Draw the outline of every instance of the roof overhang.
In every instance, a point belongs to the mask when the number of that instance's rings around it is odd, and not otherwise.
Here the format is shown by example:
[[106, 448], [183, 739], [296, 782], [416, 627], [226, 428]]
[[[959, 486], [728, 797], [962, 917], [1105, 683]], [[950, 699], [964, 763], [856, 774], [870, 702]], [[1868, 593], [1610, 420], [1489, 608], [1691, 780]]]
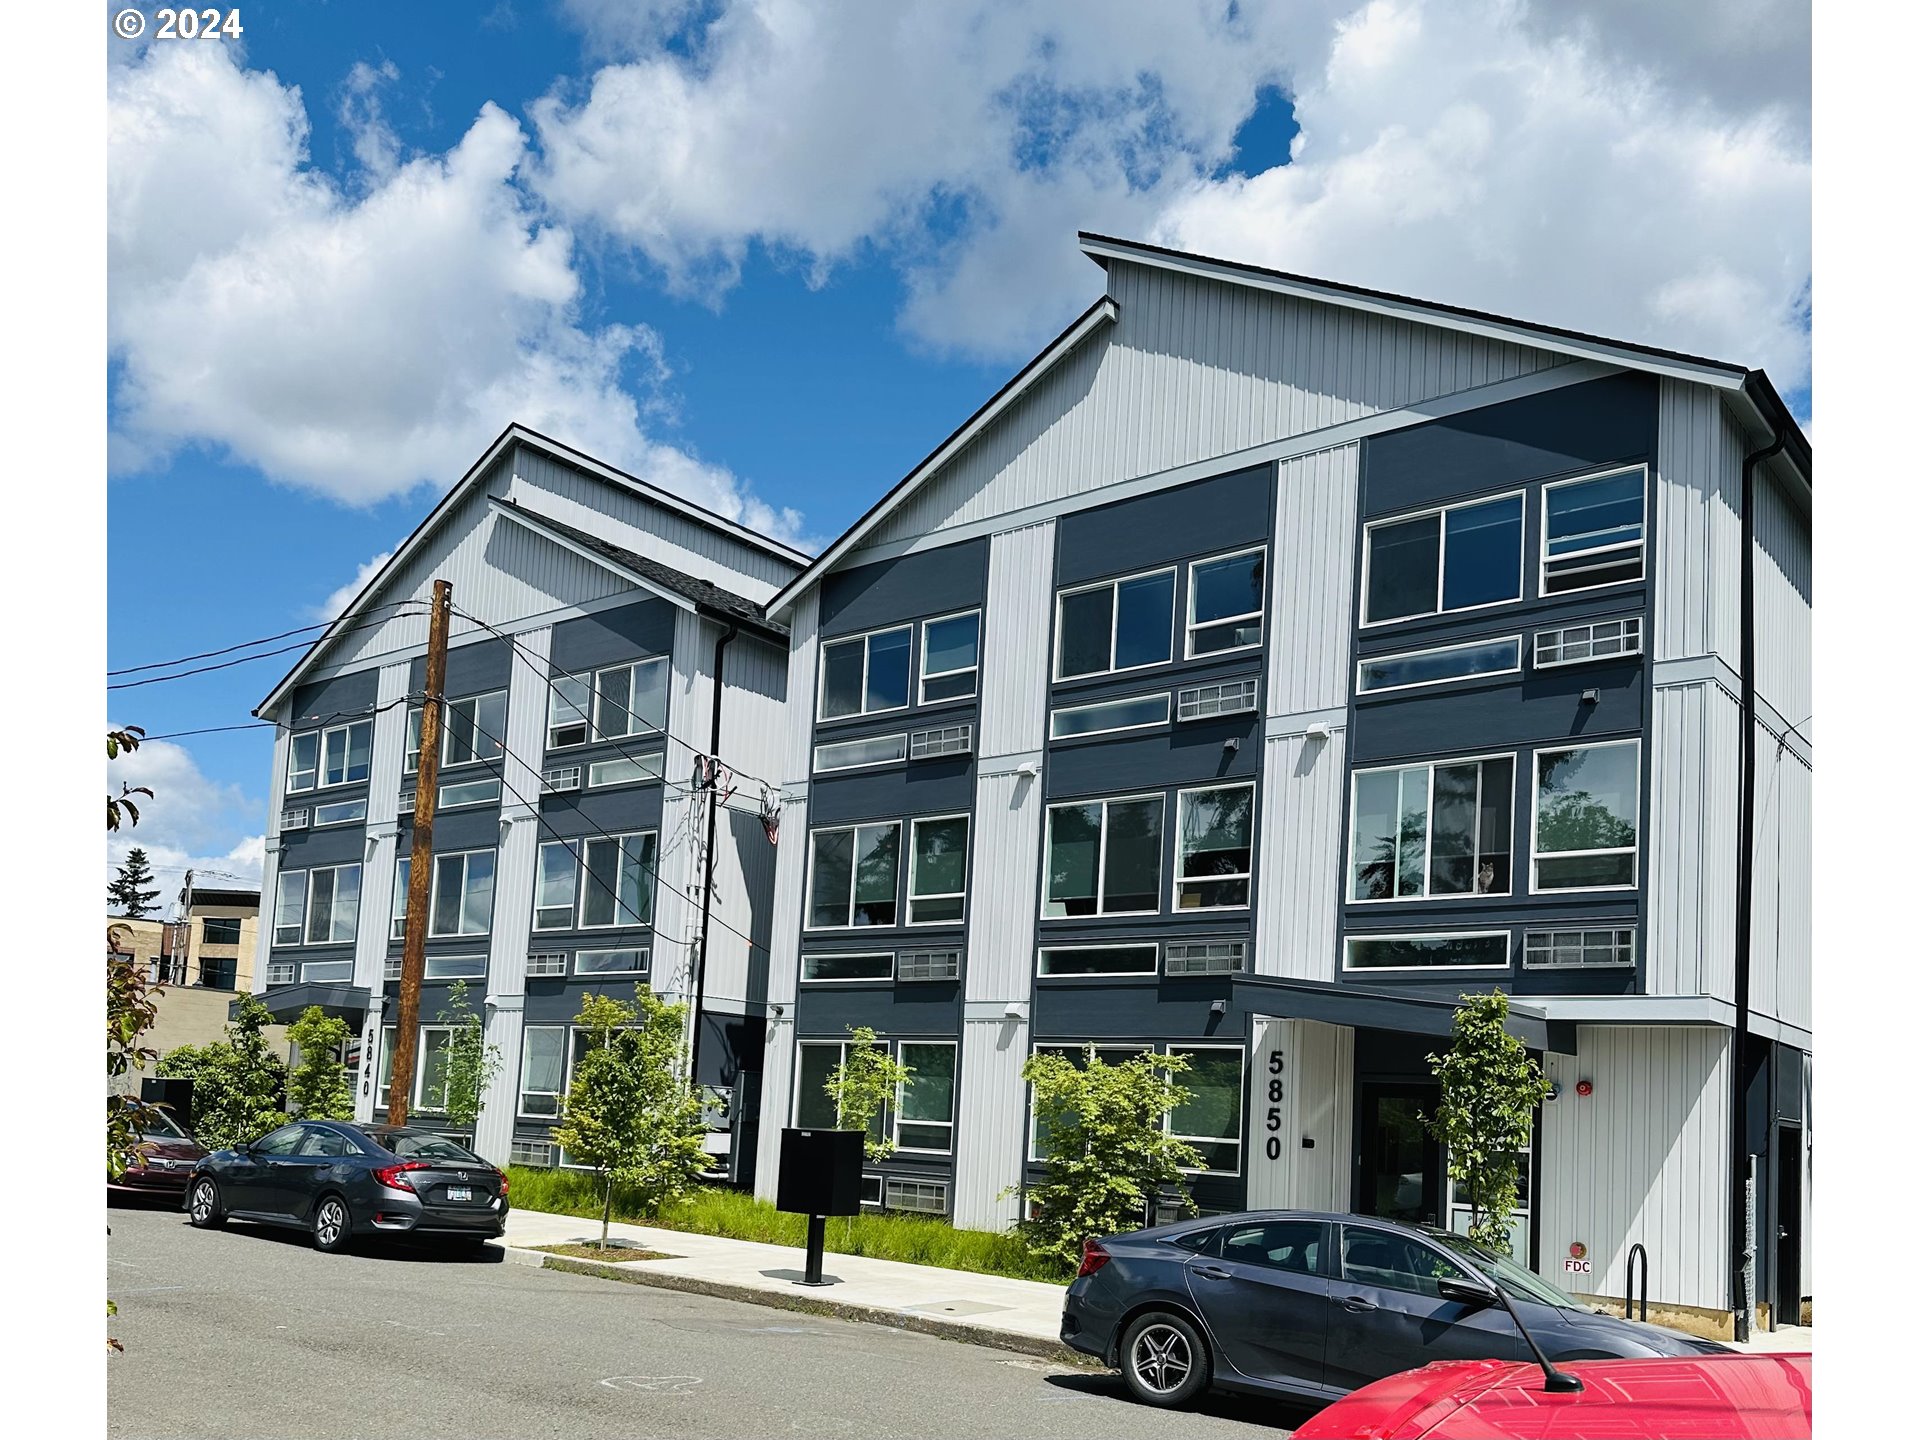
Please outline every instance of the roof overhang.
[[[1252, 1013], [1403, 1033], [1443, 1037], [1451, 1035], [1456, 1007], [1451, 1000], [1346, 984], [1244, 974], [1234, 976], [1235, 1003]], [[1575, 1054], [1574, 1026], [1551, 1023], [1545, 1014], [1524, 1001], [1510, 1001], [1506, 1029], [1532, 1050]]]
[[318, 1006], [326, 1015], [357, 1021], [365, 1014], [371, 1003], [371, 991], [367, 987], [320, 983], [303, 983], [275, 988], [256, 996], [236, 997], [229, 1005], [229, 1019], [237, 1018], [243, 1000], [258, 999], [266, 1007], [276, 1023], [285, 1024], [297, 1019], [309, 1006]]
[[1083, 341], [1118, 318], [1119, 307], [1112, 298], [1104, 295], [1072, 322], [936, 448], [872, 506], [824, 552], [765, 605], [769, 617], [778, 616], [870, 534], [889, 515]]

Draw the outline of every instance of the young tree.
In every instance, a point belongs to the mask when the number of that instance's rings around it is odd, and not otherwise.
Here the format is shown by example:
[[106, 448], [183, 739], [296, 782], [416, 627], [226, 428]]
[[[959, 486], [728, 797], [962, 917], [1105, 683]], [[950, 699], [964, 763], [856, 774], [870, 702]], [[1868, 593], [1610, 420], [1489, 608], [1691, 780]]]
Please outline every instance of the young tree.
[[845, 1059], [830, 1071], [823, 1088], [835, 1107], [836, 1129], [865, 1131], [864, 1153], [868, 1161], [885, 1160], [894, 1150], [893, 1140], [880, 1129], [881, 1112], [899, 1092], [912, 1085], [912, 1070], [893, 1057], [870, 1027], [848, 1027], [851, 1038]]
[[[144, 968], [121, 949], [126, 928], [114, 926], [108, 929], [107, 980], [107, 1072], [111, 1096], [117, 1083], [159, 1058], [157, 1051], [142, 1042], [155, 1020], [160, 987], [151, 983]], [[108, 1109], [107, 1162], [109, 1179], [117, 1179], [125, 1170], [145, 1130], [152, 1126], [158, 1108], [129, 1095], [115, 1095]]]
[[288, 1082], [287, 1066], [272, 1050], [262, 1033], [273, 1017], [263, 1004], [251, 994], [239, 998], [239, 1011], [226, 1027], [226, 1040], [199, 1046], [181, 1046], [165, 1054], [156, 1070], [162, 1076], [192, 1078], [196, 1138], [212, 1151], [255, 1139], [286, 1121], [283, 1104]]
[[135, 846], [128, 852], [108, 890], [110, 904], [125, 918], [140, 919], [158, 909], [153, 902], [160, 894], [145, 849]]
[[662, 1002], [646, 986], [637, 986], [635, 1005], [597, 994], [587, 996], [574, 1024], [591, 1033], [588, 1048], [575, 1065], [573, 1079], [553, 1136], [572, 1162], [596, 1170], [604, 1190], [601, 1247], [607, 1246], [614, 1186], [619, 1183], [637, 1192], [643, 1213], [651, 1215], [692, 1188], [707, 1165], [700, 1100], [682, 1070], [687, 1006]]
[[318, 1005], [309, 1006], [286, 1031], [299, 1053], [287, 1081], [287, 1093], [291, 1109], [306, 1119], [352, 1120], [354, 1112], [354, 1096], [340, 1052], [354, 1033], [342, 1018], [327, 1015]]
[[502, 1067], [503, 1061], [499, 1047], [485, 1042], [483, 1018], [469, 1005], [465, 981], [455, 981], [449, 990], [447, 1004], [439, 1013], [439, 1022], [451, 1027], [445, 1074], [446, 1097], [445, 1110], [451, 1124], [470, 1129], [477, 1123], [485, 1091]]
[[1454, 1016], [1452, 1045], [1445, 1054], [1426, 1057], [1443, 1089], [1436, 1115], [1422, 1119], [1447, 1150], [1449, 1176], [1465, 1186], [1472, 1210], [1469, 1237], [1503, 1254], [1511, 1253], [1510, 1223], [1518, 1202], [1517, 1188], [1520, 1160], [1529, 1148], [1534, 1110], [1547, 1096], [1550, 1086], [1521, 1041], [1507, 1032], [1508, 998], [1496, 991], [1482, 995], [1462, 995]]
[[1185, 1056], [1143, 1053], [1111, 1066], [1089, 1045], [1082, 1057], [1036, 1051], [1023, 1066], [1022, 1077], [1032, 1088], [1036, 1133], [1045, 1155], [1045, 1180], [1027, 1191], [1034, 1213], [1019, 1226], [1031, 1249], [1069, 1268], [1078, 1264], [1084, 1239], [1140, 1226], [1156, 1193], [1171, 1185], [1185, 1198], [1183, 1170], [1200, 1168], [1204, 1159], [1194, 1147], [1167, 1134], [1165, 1118], [1192, 1098], [1174, 1079], [1190, 1066]]

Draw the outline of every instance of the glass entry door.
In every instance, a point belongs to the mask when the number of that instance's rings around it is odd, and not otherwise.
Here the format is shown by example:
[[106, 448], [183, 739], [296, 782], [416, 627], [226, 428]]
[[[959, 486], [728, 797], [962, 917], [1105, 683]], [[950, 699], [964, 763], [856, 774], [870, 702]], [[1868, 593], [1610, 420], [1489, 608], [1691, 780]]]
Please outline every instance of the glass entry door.
[[1406, 1222], [1439, 1223], [1444, 1192], [1440, 1145], [1419, 1118], [1434, 1113], [1440, 1099], [1440, 1087], [1432, 1084], [1363, 1082], [1360, 1088], [1359, 1146], [1354, 1212]]

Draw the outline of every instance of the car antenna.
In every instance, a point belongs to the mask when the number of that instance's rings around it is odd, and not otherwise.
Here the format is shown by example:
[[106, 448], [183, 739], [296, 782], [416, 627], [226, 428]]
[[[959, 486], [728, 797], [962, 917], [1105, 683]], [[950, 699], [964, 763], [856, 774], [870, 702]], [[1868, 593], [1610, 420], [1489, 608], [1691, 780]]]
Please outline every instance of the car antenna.
[[1544, 1373], [1544, 1390], [1549, 1393], [1575, 1393], [1584, 1391], [1584, 1382], [1580, 1377], [1558, 1369], [1552, 1362], [1531, 1334], [1502, 1285], [1496, 1280], [1490, 1280], [1491, 1288], [1510, 1316]]

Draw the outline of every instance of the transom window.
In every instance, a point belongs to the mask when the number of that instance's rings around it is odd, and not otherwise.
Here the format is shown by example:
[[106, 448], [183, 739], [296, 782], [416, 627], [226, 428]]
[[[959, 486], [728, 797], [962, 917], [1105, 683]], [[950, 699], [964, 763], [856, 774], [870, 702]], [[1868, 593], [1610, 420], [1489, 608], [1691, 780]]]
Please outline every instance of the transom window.
[[821, 829], [813, 831], [809, 894], [808, 929], [829, 929], [897, 925], [900, 822], [890, 822]]
[[1157, 912], [1159, 908], [1164, 796], [1151, 795], [1061, 803], [1048, 808], [1046, 855], [1046, 888], [1043, 915], [1051, 918]]
[[1170, 712], [1170, 693], [1163, 692], [1056, 708], [1050, 714], [1049, 735], [1055, 740], [1161, 726], [1168, 723]]
[[1639, 741], [1633, 740], [1536, 752], [1533, 878], [1535, 891], [1630, 888], [1636, 884], [1639, 804]]
[[855, 769], [906, 761], [907, 756], [907, 734], [901, 733], [826, 743], [814, 748], [814, 769], [819, 772]]
[[1364, 623], [1373, 624], [1518, 600], [1521, 596], [1524, 497], [1517, 493], [1368, 524], [1364, 565]]
[[813, 982], [871, 982], [892, 980], [894, 971], [894, 955], [890, 952], [864, 952], [856, 953], [824, 951], [808, 953], [802, 957], [801, 980]]
[[575, 928], [574, 918], [577, 912], [579, 929], [635, 927], [650, 924], [657, 840], [656, 832], [648, 831], [544, 843], [539, 846], [535, 886], [534, 930], [549, 931]]
[[355, 939], [362, 868], [358, 863], [283, 872], [277, 882], [274, 945], [350, 943]]
[[291, 736], [287, 789], [294, 792], [367, 780], [370, 773], [373, 724], [370, 719], [297, 734]]
[[579, 975], [634, 975], [646, 973], [651, 952], [645, 947], [620, 947], [607, 949], [582, 949], [574, 953], [574, 974]]
[[921, 652], [919, 699], [924, 704], [968, 698], [977, 693], [981, 612], [974, 610], [966, 613], [924, 621], [921, 625]]
[[911, 925], [957, 923], [963, 918], [967, 873], [969, 820], [965, 815], [912, 820], [907, 923]]
[[1261, 644], [1264, 607], [1265, 548], [1259, 547], [1229, 555], [1191, 562], [1188, 567], [1187, 620], [1185, 654], [1189, 658], [1257, 647]]
[[1156, 945], [1150, 943], [1137, 945], [1089, 945], [1040, 948], [1037, 971], [1041, 977], [1054, 978], [1130, 976], [1150, 976], [1157, 973], [1158, 956]]
[[1543, 488], [1544, 522], [1540, 585], [1542, 595], [1565, 593], [1643, 579], [1647, 471], [1636, 467], [1550, 484]]
[[428, 935], [433, 938], [483, 935], [489, 932], [494, 889], [495, 851], [490, 849], [435, 855]]
[[1361, 660], [1358, 666], [1358, 692], [1367, 693], [1432, 685], [1463, 679], [1517, 672], [1520, 667], [1520, 637], [1506, 637]]
[[1248, 905], [1250, 893], [1254, 789], [1252, 783], [1181, 791], [1178, 797], [1175, 906], [1178, 910], [1241, 908]]
[[1354, 772], [1353, 787], [1349, 899], [1356, 901], [1404, 899], [1428, 896], [1493, 895], [1510, 894], [1514, 795], [1514, 758], [1510, 754]]
[[1346, 940], [1346, 970], [1447, 969], [1506, 969], [1511, 963], [1511, 937], [1507, 931], [1486, 931], [1482, 932], [1352, 936]]
[[1170, 661], [1173, 653], [1173, 606], [1176, 570], [1169, 568], [1060, 591], [1057, 600], [1055, 679], [1067, 679], [1135, 669]]
[[909, 679], [913, 626], [907, 625], [872, 633], [826, 641], [821, 645], [820, 720], [830, 720], [907, 708], [909, 701]]
[[558, 674], [551, 679], [547, 745], [548, 750], [598, 741], [661, 733], [665, 729], [669, 664], [666, 657], [653, 657], [579, 674]]

